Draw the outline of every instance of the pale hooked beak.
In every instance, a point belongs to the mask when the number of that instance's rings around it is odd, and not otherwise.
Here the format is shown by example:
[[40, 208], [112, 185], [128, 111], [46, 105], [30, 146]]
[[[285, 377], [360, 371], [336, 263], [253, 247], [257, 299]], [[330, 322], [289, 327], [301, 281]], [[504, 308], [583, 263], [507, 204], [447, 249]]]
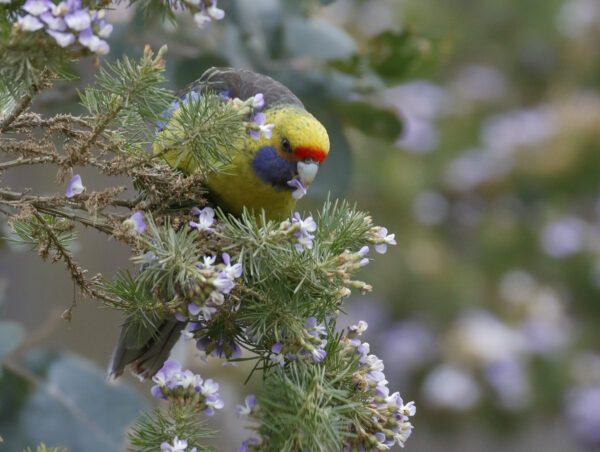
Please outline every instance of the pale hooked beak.
[[318, 172], [319, 164], [311, 159], [306, 159], [308, 160], [301, 161], [297, 163], [297, 169], [300, 182], [306, 187], [310, 185], [314, 180]]

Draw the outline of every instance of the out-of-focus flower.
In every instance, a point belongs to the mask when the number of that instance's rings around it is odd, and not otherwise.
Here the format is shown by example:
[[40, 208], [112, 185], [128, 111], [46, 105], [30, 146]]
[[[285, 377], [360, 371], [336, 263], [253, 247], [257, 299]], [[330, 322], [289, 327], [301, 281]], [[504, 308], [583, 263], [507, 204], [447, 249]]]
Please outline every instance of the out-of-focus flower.
[[569, 37], [574, 38], [585, 35], [589, 31], [600, 23], [600, 3], [596, 0], [569, 0], [564, 2], [558, 13], [556, 18], [557, 26], [560, 32]]
[[441, 223], [446, 217], [448, 210], [448, 203], [445, 197], [440, 194], [441, 193], [430, 191], [422, 191], [414, 198], [412, 209], [417, 220], [423, 224], [430, 225], [435, 225]]
[[479, 399], [480, 395], [480, 389], [477, 383], [471, 375], [455, 367], [443, 364], [439, 366], [426, 376], [422, 388], [424, 398], [427, 404], [433, 407], [446, 409], [456, 411], [464, 411], [473, 407]]
[[251, 394], [245, 397], [245, 405], [236, 405], [236, 413], [238, 418], [242, 416], [246, 416], [250, 414], [257, 404], [256, 395]]
[[82, 193], [85, 189], [84, 185], [83, 187], [81, 176], [79, 174], [75, 174], [71, 179], [68, 185], [65, 195], [68, 199], [76, 196]]
[[540, 244], [544, 252], [553, 257], [558, 258], [562, 258], [570, 256], [580, 251], [583, 247], [586, 229], [586, 223], [577, 217], [567, 216], [548, 224], [543, 228], [540, 239]]
[[403, 124], [403, 128], [402, 135], [396, 140], [395, 145], [400, 148], [405, 149], [416, 154], [423, 154], [428, 153], [435, 149], [439, 143], [439, 135], [437, 129], [432, 121], [413, 116], [408, 113], [402, 114]]
[[533, 296], [537, 286], [535, 279], [526, 271], [518, 269], [514, 269], [504, 274], [501, 279], [499, 286], [500, 295], [506, 300], [513, 303], [525, 303]]
[[494, 101], [502, 98], [506, 92], [506, 82], [502, 74], [496, 69], [490, 66], [478, 65], [467, 65], [460, 70], [452, 85], [453, 90], [459, 97], [468, 101], [477, 102], [485, 102]]
[[567, 394], [566, 401], [566, 412], [568, 424], [572, 432], [582, 441], [597, 446], [600, 442], [600, 385], [583, 387], [573, 389]]
[[527, 406], [530, 400], [531, 392], [527, 374], [521, 362], [515, 359], [510, 360], [493, 362], [484, 367], [483, 374], [494, 390], [498, 398], [500, 404], [505, 408], [513, 410], [521, 409]]

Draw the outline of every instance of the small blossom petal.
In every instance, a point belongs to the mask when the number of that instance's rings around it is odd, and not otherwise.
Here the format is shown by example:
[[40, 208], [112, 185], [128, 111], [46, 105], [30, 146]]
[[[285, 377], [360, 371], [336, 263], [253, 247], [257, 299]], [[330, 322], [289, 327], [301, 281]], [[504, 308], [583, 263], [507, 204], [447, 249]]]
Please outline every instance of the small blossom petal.
[[82, 183], [82, 180], [79, 174], [75, 174], [71, 179], [68, 186], [65, 194], [67, 198], [71, 198], [76, 196], [82, 193], [85, 189]]

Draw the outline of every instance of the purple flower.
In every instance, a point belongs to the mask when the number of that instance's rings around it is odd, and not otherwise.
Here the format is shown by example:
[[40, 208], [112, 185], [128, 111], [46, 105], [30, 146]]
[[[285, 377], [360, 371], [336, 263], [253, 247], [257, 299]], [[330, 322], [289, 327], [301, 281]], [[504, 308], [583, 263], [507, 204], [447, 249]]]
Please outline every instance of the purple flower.
[[54, 7], [54, 5], [51, 1], [47, 0], [27, 0], [22, 7], [26, 12], [34, 16], [38, 16]]
[[242, 275], [242, 264], [238, 263], [233, 265], [234, 266], [230, 265], [230, 257], [228, 253], [223, 253], [222, 256], [223, 262], [227, 265], [223, 270], [224, 274], [231, 280], [238, 278]]
[[295, 187], [297, 189], [292, 192], [292, 194], [293, 198], [297, 200], [301, 199], [302, 197], [306, 195], [307, 191], [306, 189], [302, 183], [299, 179], [293, 179], [288, 181], [287, 180], [287, 185], [291, 187]]
[[243, 441], [239, 449], [238, 448], [238, 452], [248, 452], [249, 449], [248, 448], [249, 445], [256, 445], [260, 442], [255, 438], [250, 438], [244, 441]]
[[388, 229], [382, 226], [376, 234], [381, 239], [378, 243], [374, 244], [374, 248], [376, 252], [382, 254], [386, 253], [387, 249], [387, 245], [396, 245], [395, 234], [387, 235]]
[[236, 414], [238, 418], [241, 416], [245, 416], [250, 414], [257, 403], [256, 396], [252, 394], [246, 396], [244, 405], [236, 405]]
[[79, 174], [75, 174], [71, 179], [67, 188], [65, 196], [68, 198], [74, 197], [82, 193], [85, 189], [82, 183], [82, 180]]
[[257, 93], [253, 98], [253, 102], [252, 107], [255, 109], [259, 109], [263, 108], [265, 101], [264, 102], [264, 97], [262, 93]]
[[217, 0], [214, 0], [210, 7], [209, 7], [205, 10], [209, 17], [215, 20], [221, 20], [225, 17], [225, 13], [224, 10], [217, 8]]
[[200, 269], [212, 269], [214, 263], [216, 259], [216, 256], [205, 256], [203, 257], [203, 261], [201, 264], [197, 264]]
[[49, 28], [46, 32], [55, 39], [56, 43], [61, 47], [67, 47], [75, 42], [75, 35], [71, 33], [67, 33], [53, 30]]
[[566, 412], [568, 421], [571, 428], [578, 437], [591, 445], [596, 445], [600, 444], [600, 386], [593, 386], [589, 387], [583, 387], [574, 389], [569, 392], [566, 401], [567, 405]]
[[67, 27], [64, 20], [60, 17], [55, 17], [50, 11], [46, 11], [38, 17], [43, 20], [48, 26], [50, 30], [65, 31]]
[[186, 451], [188, 444], [186, 440], [179, 440], [178, 436], [175, 436], [172, 446], [171, 444], [167, 442], [163, 442], [161, 445], [160, 449], [164, 451], [175, 452], [181, 452]]
[[254, 115], [254, 122], [257, 127], [258, 125], [258, 130], [251, 129], [250, 132], [251, 137], [256, 140], [259, 140], [261, 136], [261, 132], [265, 137], [266, 139], [270, 139], [272, 136], [272, 129], [274, 128], [274, 124], [265, 124], [266, 119], [266, 115], [261, 112]]
[[123, 224], [129, 227], [132, 227], [134, 232], [138, 234], [143, 234], [146, 228], [146, 224], [144, 221], [142, 212], [135, 212], [131, 217], [123, 222]]
[[88, 48], [92, 51], [99, 54], [105, 54], [109, 52], [109, 47], [106, 41], [102, 40], [97, 36], [93, 34], [91, 27], [87, 27], [80, 32], [79, 38], [79, 42], [83, 45]]
[[76, 31], [83, 31], [91, 26], [91, 18], [89, 12], [86, 10], [77, 10], [72, 12], [65, 15], [65, 20], [68, 26], [72, 29]]
[[223, 272], [218, 272], [217, 277], [212, 280], [213, 286], [220, 292], [224, 294], [228, 294], [234, 286], [234, 284], [228, 276], [228, 275]]
[[200, 231], [214, 231], [214, 228], [211, 228], [214, 222], [214, 218], [215, 214], [214, 210], [210, 207], [205, 207], [204, 209], [200, 210], [197, 208], [192, 209], [192, 213], [199, 216], [198, 222], [190, 221], [189, 224], [192, 228], [198, 229]]
[[45, 25], [35, 17], [30, 15], [25, 15], [27, 16], [21, 17], [19, 15], [16, 27], [24, 31], [36, 31], [40, 29]]
[[301, 218], [299, 212], [295, 212], [292, 221], [293, 225], [299, 225], [300, 230], [294, 235], [298, 238], [298, 242], [295, 246], [297, 250], [301, 252], [305, 249], [312, 249], [314, 236], [309, 233], [317, 230], [317, 226], [311, 215], [304, 220]]

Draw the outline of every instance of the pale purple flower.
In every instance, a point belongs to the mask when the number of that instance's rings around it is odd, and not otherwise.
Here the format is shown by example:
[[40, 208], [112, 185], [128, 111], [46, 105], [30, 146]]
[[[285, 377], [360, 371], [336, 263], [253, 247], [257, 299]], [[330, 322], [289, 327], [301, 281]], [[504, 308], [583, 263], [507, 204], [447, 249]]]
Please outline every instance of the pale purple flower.
[[211, 18], [210, 17], [206, 15], [204, 11], [200, 11], [200, 12], [195, 13], [193, 17], [194, 21], [197, 25], [199, 28], [203, 28], [207, 23], [211, 22]]
[[542, 232], [541, 241], [540, 239], [542, 249], [549, 255], [556, 258], [562, 258], [570, 256], [580, 251], [583, 247], [586, 228], [586, 223], [582, 220], [576, 217], [570, 216], [566, 216], [545, 226]]
[[88, 48], [92, 51], [99, 54], [104, 54], [108, 53], [109, 49], [108, 44], [97, 36], [93, 34], [93, 30], [89, 27], [80, 32], [79, 38], [79, 42], [83, 45]]
[[294, 179], [287, 181], [287, 185], [291, 187], [295, 187], [296, 188], [292, 193], [293, 198], [297, 200], [298, 200], [305, 196], [307, 192], [307, 190], [299, 179]]
[[209, 6], [206, 10], [207, 15], [212, 19], [217, 20], [221, 20], [225, 17], [225, 13], [224, 10], [217, 8], [217, 0], [214, 0], [210, 7]]
[[261, 112], [254, 115], [254, 122], [256, 126], [258, 126], [259, 130], [255, 130], [251, 129], [250, 132], [251, 137], [256, 140], [259, 140], [261, 136], [261, 132], [265, 137], [266, 139], [270, 139], [272, 136], [272, 129], [274, 128], [274, 124], [265, 124], [266, 119], [266, 115]]
[[123, 224], [129, 227], [132, 227], [134, 232], [138, 234], [143, 234], [146, 228], [146, 223], [144, 222], [143, 213], [141, 212], [135, 212], [131, 217], [123, 222]]
[[314, 236], [310, 232], [316, 231], [317, 227], [316, 223], [311, 216], [310, 216], [303, 220], [300, 216], [299, 212], [295, 212], [292, 221], [293, 225], [299, 225], [300, 229], [295, 235], [298, 239], [298, 243], [294, 245], [300, 252], [306, 249], [312, 249]]
[[30, 15], [27, 15], [23, 17], [19, 17], [16, 26], [24, 31], [35, 31], [40, 30], [44, 26], [42, 22], [35, 17]]
[[204, 256], [203, 258], [203, 262], [201, 264], [197, 264], [200, 269], [212, 269], [216, 259], [216, 256]]
[[256, 445], [260, 442], [255, 438], [250, 438], [244, 441], [243, 441], [239, 449], [238, 448], [238, 452], [248, 452], [249, 449], [248, 448], [249, 445]]
[[223, 272], [218, 272], [217, 277], [212, 280], [213, 286], [220, 292], [224, 294], [228, 294], [234, 286], [234, 284], [228, 276]]
[[374, 244], [374, 248], [376, 252], [382, 254], [386, 253], [388, 245], [396, 245], [395, 234], [387, 235], [388, 229], [382, 226], [376, 234], [379, 238], [383, 239], [382, 243], [378, 243]]
[[465, 411], [473, 407], [480, 397], [480, 389], [474, 378], [469, 374], [455, 367], [448, 365], [440, 365], [431, 372], [425, 379], [422, 387], [425, 400], [430, 406], [458, 411]]
[[82, 193], [85, 189], [82, 183], [82, 180], [79, 174], [75, 174], [71, 179], [67, 188], [65, 195], [68, 199], [76, 196]]
[[60, 17], [55, 17], [50, 11], [46, 11], [38, 17], [41, 19], [47, 24], [49, 28], [48, 32], [51, 30], [61, 31], [65, 31], [67, 27], [65, 21]]
[[208, 416], [213, 416], [215, 412], [214, 410], [217, 409], [221, 409], [224, 407], [224, 403], [222, 399], [218, 398], [218, 394], [214, 396], [207, 396], [205, 400], [207, 407], [207, 408], [202, 412]]
[[54, 7], [54, 5], [51, 1], [47, 0], [27, 0], [22, 7], [26, 12], [34, 16], [38, 16]]
[[204, 209], [200, 210], [196, 208], [192, 210], [192, 213], [199, 216], [198, 222], [190, 221], [189, 224], [192, 228], [198, 229], [200, 231], [214, 231], [214, 228], [211, 227], [214, 222], [215, 213], [213, 208], [209, 207], [205, 207]]
[[368, 323], [364, 320], [360, 320], [357, 325], [352, 325], [347, 328], [349, 335], [355, 336], [359, 336], [366, 331], [368, 327]]
[[588, 443], [596, 445], [600, 444], [600, 386], [583, 387], [574, 389], [569, 392], [566, 401], [567, 406], [566, 409], [567, 419], [570, 427], [577, 436], [582, 440]]
[[75, 35], [71, 33], [67, 33], [54, 30], [50, 29], [46, 32], [54, 38], [57, 44], [61, 47], [67, 47], [75, 42]]
[[91, 26], [91, 18], [89, 12], [86, 10], [77, 10], [72, 12], [65, 15], [65, 20], [68, 26], [72, 29], [76, 31], [83, 31]]
[[172, 446], [171, 444], [167, 442], [163, 442], [161, 445], [160, 449], [164, 451], [175, 452], [182, 452], [186, 450], [188, 445], [187, 441], [182, 439], [183, 440], [179, 440], [178, 436], [175, 436]]
[[253, 394], [249, 394], [251, 395], [246, 396], [244, 405], [236, 405], [236, 414], [238, 418], [249, 415], [257, 404], [256, 396]]
[[242, 275], [242, 263], [237, 263], [233, 265], [230, 264], [230, 257], [228, 253], [223, 253], [222, 256], [223, 261], [227, 266], [222, 270], [228, 278], [232, 280], [238, 278]]
[[98, 25], [98, 27], [97, 36], [101, 38], [108, 38], [111, 34], [113, 30], [113, 25], [108, 23], [104, 20], [101, 20]]
[[257, 93], [253, 98], [253, 103], [252, 107], [255, 109], [259, 109], [263, 108], [265, 102], [264, 99], [264, 95], [261, 93]]

